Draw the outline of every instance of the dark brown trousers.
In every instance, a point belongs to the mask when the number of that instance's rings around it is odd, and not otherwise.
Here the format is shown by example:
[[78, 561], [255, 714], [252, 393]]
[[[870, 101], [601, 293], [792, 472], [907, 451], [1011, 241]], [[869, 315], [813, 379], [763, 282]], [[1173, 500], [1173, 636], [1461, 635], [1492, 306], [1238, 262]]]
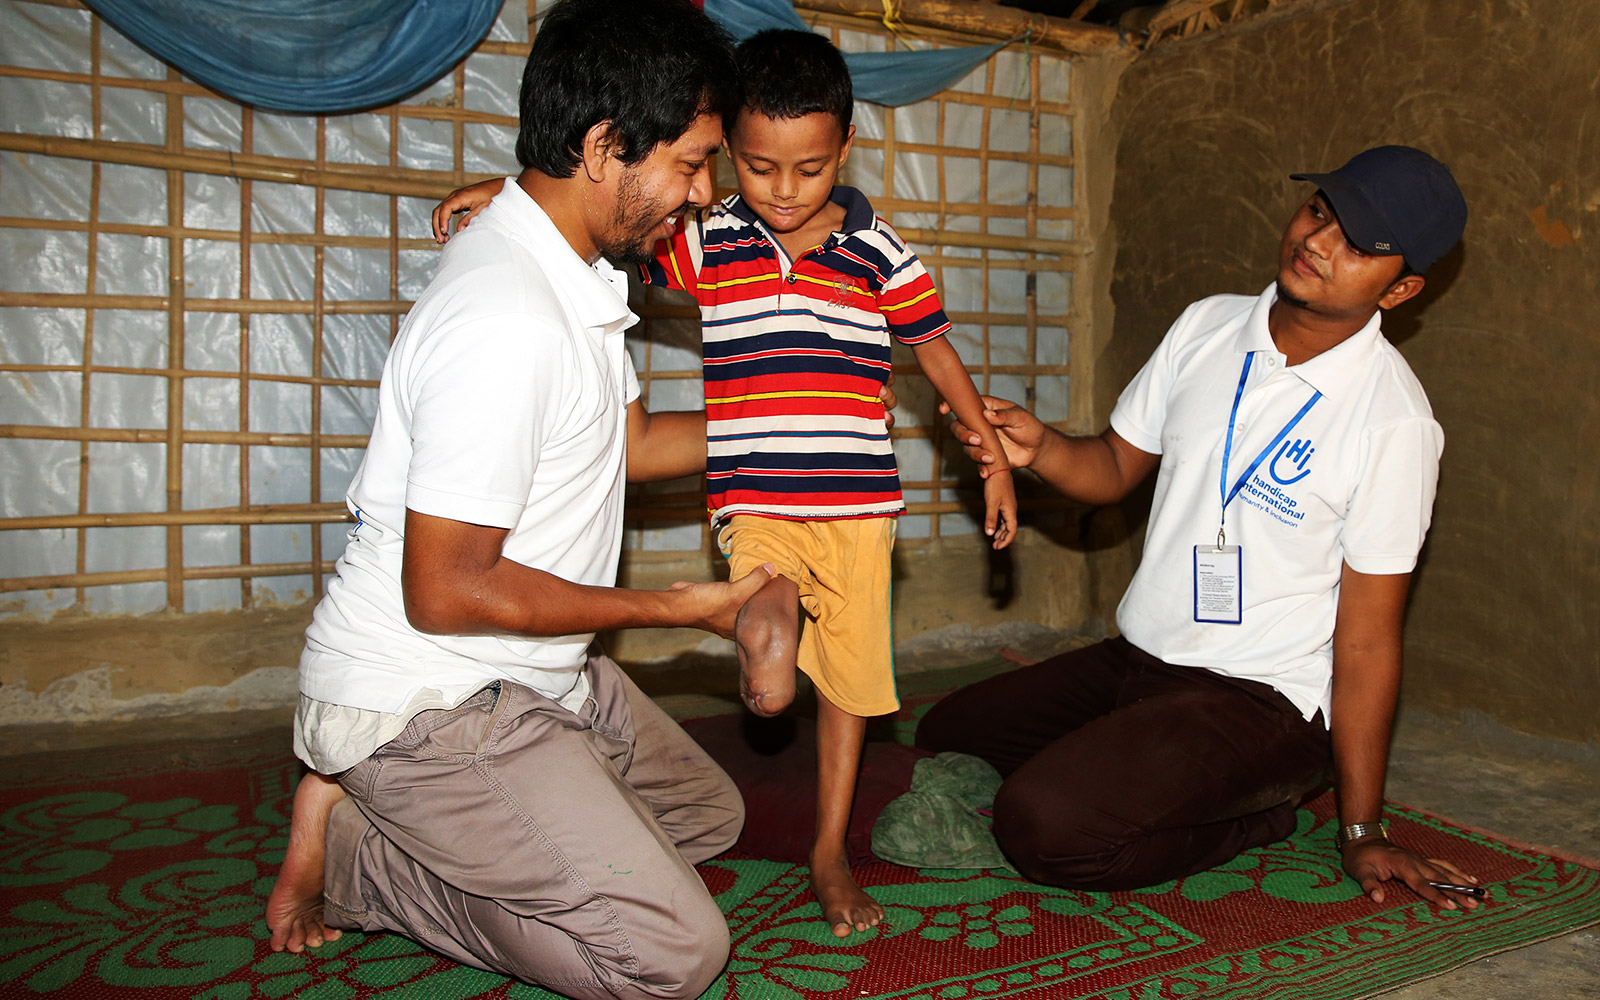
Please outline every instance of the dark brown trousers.
[[936, 704], [918, 726], [917, 745], [936, 752], [955, 751], [986, 758], [1006, 777], [995, 803], [994, 829], [1002, 849], [1026, 877], [1041, 883], [1091, 890], [1133, 889], [1157, 884], [1222, 864], [1244, 850], [1283, 839], [1294, 829], [1296, 807], [1305, 794], [1327, 782], [1331, 756], [1329, 737], [1320, 713], [1308, 722], [1285, 697], [1265, 683], [1229, 678], [1205, 669], [1167, 664], [1118, 637], [971, 685]]

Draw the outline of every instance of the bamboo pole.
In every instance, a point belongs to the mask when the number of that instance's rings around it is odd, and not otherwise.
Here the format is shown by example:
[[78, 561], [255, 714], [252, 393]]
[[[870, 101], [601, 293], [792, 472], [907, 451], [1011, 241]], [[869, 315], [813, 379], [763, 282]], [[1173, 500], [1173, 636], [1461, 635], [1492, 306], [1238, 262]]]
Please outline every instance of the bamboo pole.
[[[148, 569], [66, 574], [0, 579], [0, 593], [87, 587], [161, 582], [169, 576], [165, 569]], [[191, 567], [182, 568], [179, 581], [195, 580], [247, 578], [271, 576], [316, 575], [334, 571], [334, 562], [320, 564], [319, 573], [313, 573], [313, 562]]]
[[[90, 368], [95, 373], [141, 375], [168, 378], [176, 377], [227, 380], [240, 378], [240, 372], [228, 370], [169, 368], [144, 368], [104, 365]], [[272, 382], [313, 386], [329, 385], [334, 386], [375, 388], [380, 384], [378, 380], [272, 374], [250, 372], [245, 374], [250, 381]], [[0, 371], [23, 373], [63, 371], [76, 372], [80, 366], [72, 365], [0, 364]]]
[[[321, 379], [324, 348], [324, 327], [326, 295], [325, 281], [326, 273], [325, 247], [320, 245], [313, 249], [313, 294], [311, 366], [313, 379]], [[317, 503], [322, 497], [322, 450], [321, 433], [322, 411], [322, 386], [314, 385], [310, 390], [309, 494], [308, 501]], [[326, 189], [319, 188], [315, 190], [314, 211], [314, 232], [320, 236], [326, 229]], [[318, 116], [317, 164], [320, 170], [326, 164], [326, 117]], [[322, 540], [320, 531], [313, 529], [310, 533], [311, 559], [312, 565], [322, 565]], [[323, 590], [321, 574], [312, 574], [312, 598], [319, 601]]]
[[[307, 234], [253, 234], [252, 243], [299, 245], [321, 248], [330, 246], [389, 250], [392, 243], [403, 249], [435, 249], [434, 240], [418, 238], [393, 241], [384, 238]], [[1027, 206], [986, 206], [981, 204], [924, 202], [889, 197], [874, 200], [874, 209], [884, 212], [925, 212], [951, 216], [987, 216], [993, 218], [1028, 218]], [[1040, 241], [1027, 238], [954, 232], [941, 235], [941, 244], [1063, 255], [1083, 253], [1084, 247], [1072, 241]], [[312, 304], [299, 300], [257, 300], [241, 299], [189, 299], [189, 311], [264, 312], [313, 312]], [[98, 232], [236, 242], [239, 234], [199, 230], [170, 231], [167, 227], [119, 224], [101, 226]], [[404, 312], [410, 302], [367, 300], [338, 300], [326, 303], [327, 312], [362, 313]], [[0, 227], [88, 232], [88, 223], [63, 220], [29, 220], [16, 217], [0, 218]], [[120, 308], [165, 309], [165, 299], [153, 296], [124, 296]], [[1077, 214], [1071, 207], [1040, 207], [1036, 214], [1039, 219], [1070, 220]], [[0, 293], [6, 297], [47, 296], [53, 293]], [[934, 234], [937, 230], [901, 229], [902, 233]], [[18, 300], [12, 304], [43, 304]]]
[[[170, 310], [170, 299], [160, 296], [100, 294], [84, 295], [69, 293], [26, 293], [0, 292], [0, 306], [22, 306], [52, 308], [111, 309], [164, 312]], [[186, 299], [185, 311], [261, 314], [310, 315], [313, 310], [312, 302], [299, 300], [266, 300]], [[368, 315], [402, 314], [410, 310], [411, 302], [365, 301], [336, 301], [324, 303], [325, 311], [333, 314]]]
[[1157, 35], [1197, 16], [1208, 13], [1215, 7], [1228, 0], [1172, 0], [1152, 14], [1146, 27], [1153, 39]]
[[[251, 253], [255, 240], [252, 193], [254, 182], [248, 178], [240, 178], [241, 209], [239, 297], [241, 301], [251, 298]], [[240, 434], [248, 433], [252, 384], [250, 367], [252, 314], [240, 311], [240, 343], [238, 360], [239, 376], [239, 410], [237, 428]], [[242, 442], [237, 447], [237, 494], [242, 505], [248, 503], [251, 472], [251, 448]], [[253, 564], [252, 538], [248, 526], [239, 525], [237, 541], [240, 565]], [[243, 112], [242, 131], [242, 153], [254, 153], [254, 112], [247, 108]], [[241, 609], [248, 610], [254, 607], [254, 591], [252, 577], [242, 575], [239, 579]]]
[[322, 169], [296, 166], [297, 161], [268, 157], [190, 149], [180, 153], [144, 144], [52, 137], [13, 133], [0, 133], [0, 150], [83, 159], [168, 170], [185, 170], [269, 182], [440, 199], [459, 183], [438, 179], [434, 173], [406, 168], [389, 169], [380, 174], [368, 173], [373, 168], [357, 165], [331, 164]]
[[[100, 225], [99, 210], [103, 179], [102, 165], [98, 162], [91, 165], [90, 203], [86, 223], [86, 266], [85, 295], [93, 295], [97, 287]], [[79, 427], [88, 428], [92, 422], [93, 371], [95, 311], [89, 310], [84, 315], [84, 338], [82, 346]], [[100, 53], [101, 19], [90, 18], [92, 137], [101, 136], [103, 114], [100, 80], [101, 58]], [[91, 443], [83, 439], [79, 444], [79, 456], [77, 510], [80, 514], [88, 512], [91, 465]], [[88, 538], [86, 528], [76, 531], [75, 571], [80, 574], [86, 574]], [[75, 606], [86, 606], [87, 593], [80, 587], [75, 596]]]
[[[390, 238], [308, 233], [258, 233], [253, 235], [254, 241], [265, 244], [344, 247], [368, 249], [388, 249], [391, 243]], [[184, 227], [175, 230], [163, 225], [97, 222], [98, 233], [210, 240], [220, 242], [240, 242], [240, 233], [223, 230], [213, 230]], [[90, 222], [67, 219], [33, 219], [11, 216], [0, 217], [0, 227], [89, 233]], [[406, 249], [433, 249], [437, 246], [433, 239], [419, 237], [402, 241]], [[239, 183], [248, 184], [250, 179], [244, 177]]]
[[[1128, 44], [1115, 29], [1039, 14], [1032, 14], [1012, 8], [958, 2], [954, 0], [899, 0], [893, 5], [896, 20], [910, 26], [947, 31], [973, 39], [1008, 40], [1027, 35], [1030, 47], [1068, 54], [1103, 54], [1127, 49]], [[796, 10], [858, 16], [884, 22], [887, 6], [880, 0], [795, 0]]]
[[[183, 510], [182, 477], [185, 379], [180, 375], [172, 374], [168, 376], [167, 401], [167, 437], [165, 443], [166, 487], [166, 508], [170, 513]], [[185, 357], [185, 324], [184, 305], [186, 297], [184, 247], [182, 240], [168, 235], [168, 366], [175, 371], [182, 368]], [[169, 525], [166, 532], [166, 584], [168, 608], [181, 613], [185, 602], [183, 582], [183, 535], [181, 526]], [[167, 170], [167, 194], [168, 224], [174, 232], [184, 226], [185, 172], [174, 166]], [[182, 149], [184, 120], [183, 98], [169, 91], [166, 101], [166, 129], [168, 150], [174, 152]], [[168, 79], [176, 79], [177, 71], [169, 67]]]
[[[1023, 163], [1070, 167], [1074, 163], [1070, 156], [1031, 150], [992, 153], [994, 158]], [[944, 158], [959, 159], [966, 155], [976, 155], [961, 147], [947, 147], [940, 143], [918, 143], [901, 141], [899, 151], [909, 153], [917, 153]], [[990, 110], [1013, 110], [1014, 101], [1010, 99], [981, 103], [978, 107]], [[877, 148], [881, 146], [880, 140], [864, 137], [852, 145], [861, 148]], [[999, 209], [1006, 206], [983, 206], [990, 209]], [[1063, 109], [1062, 113], [1068, 113], [1071, 109]]]
[[[150, 152], [136, 144], [117, 143], [0, 133], [0, 149], [131, 165], [216, 174], [242, 180], [246, 179], [403, 196], [441, 198], [459, 184], [493, 175], [470, 175], [458, 169], [449, 180], [423, 178], [424, 172], [395, 168], [389, 172], [395, 176], [348, 174], [342, 165], [327, 165], [316, 168], [269, 168], [249, 162], [267, 158], [238, 155], [220, 156], [212, 151]], [[945, 232], [936, 240], [930, 238], [919, 241], [949, 245], [1062, 254], [1082, 252], [1073, 242]], [[892, 198], [881, 199], [880, 211], [935, 211], [932, 205]], [[1014, 206], [950, 205], [952, 213], [973, 214], [982, 211], [1004, 216], [1016, 214]], [[296, 236], [280, 238], [279, 242], [329, 245], [336, 239], [339, 245], [365, 245], [338, 238]], [[1071, 210], [1055, 210], [1050, 217], [1072, 218]], [[356, 304], [337, 303], [336, 307], [354, 309]], [[887, 179], [886, 189], [892, 191], [892, 175]], [[299, 303], [301, 310], [310, 311], [309, 303]], [[886, 164], [891, 161], [890, 151], [885, 149]], [[980, 168], [986, 167], [987, 160], [980, 157]], [[419, 238], [421, 247], [430, 244]], [[1026, 154], [1018, 154], [1025, 163]]]
[[[1094, 407], [1097, 349], [1086, 323], [1069, 327], [1067, 364], [1070, 371], [1067, 430], [1077, 434], [1094, 434], [1098, 429]], [[1079, 280], [1084, 276], [1074, 270], [1069, 303], [1073, 317], [1087, 317], [1092, 315], [1094, 293], [1091, 281]], [[1075, 169], [1073, 176], [1073, 203], [1092, 213], [1088, 183], [1083, 172]], [[1083, 112], [1072, 116], [1070, 138], [1073, 156], [1078, 155], [1085, 131]], [[1075, 71], [1070, 77], [1071, 103], [1082, 108], [1083, 76]], [[1073, 236], [1081, 240], [1096, 222], [1091, 216], [1074, 221]]]
[[353, 520], [344, 504], [310, 504], [261, 506], [254, 508], [234, 508], [94, 514], [46, 515], [0, 519], [0, 530], [49, 530], [114, 527], [177, 527], [197, 525], [234, 525], [334, 523]]
[[[440, 108], [425, 104], [396, 104], [391, 106], [363, 109], [358, 113], [394, 113], [404, 117], [428, 120], [459, 120], [473, 124], [518, 125], [516, 116], [459, 108]], [[175, 97], [194, 97], [237, 103], [232, 97], [199, 84], [183, 80], [149, 80], [131, 77], [104, 77], [105, 86]], [[86, 86], [92, 84], [92, 75], [77, 72], [14, 66], [0, 66], [0, 78], [36, 80]], [[528, 55], [526, 48], [521, 54]]]
[[[1038, 331], [1040, 323], [1037, 298], [1037, 273], [1029, 271], [1024, 278], [1025, 339], [1024, 356], [1030, 365], [1038, 361]], [[1029, 152], [1036, 155], [1040, 153], [1042, 116], [1039, 97], [1042, 90], [1041, 60], [1030, 60], [1029, 69], [1030, 85]], [[1039, 200], [1039, 185], [1040, 165], [1036, 161], [1028, 164], [1026, 206], [1028, 210], [1026, 225], [1026, 235], [1031, 238], [1037, 237], [1040, 209]], [[1024, 406], [1032, 412], [1037, 406], [1037, 372], [1031, 372], [1024, 377], [1025, 393]]]

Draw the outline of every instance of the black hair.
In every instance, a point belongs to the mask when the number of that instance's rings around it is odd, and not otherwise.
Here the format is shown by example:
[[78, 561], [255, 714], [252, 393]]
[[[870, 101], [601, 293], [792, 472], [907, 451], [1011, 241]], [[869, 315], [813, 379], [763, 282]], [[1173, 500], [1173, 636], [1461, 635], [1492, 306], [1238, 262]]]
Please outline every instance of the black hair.
[[677, 141], [703, 112], [730, 117], [738, 109], [738, 84], [729, 35], [687, 0], [560, 0], [539, 24], [522, 80], [516, 156], [521, 165], [558, 178], [571, 177], [581, 163], [585, 136], [596, 123], [611, 121], [616, 155], [626, 165], [642, 161], [659, 143]]
[[[849, 71], [841, 54], [826, 38], [808, 31], [773, 29], [757, 33], [740, 44], [735, 53], [743, 96], [742, 108], [775, 119], [796, 118], [818, 112], [834, 115], [843, 134], [848, 132], [853, 114], [853, 94]], [[731, 132], [733, 123], [729, 118], [726, 128]]]

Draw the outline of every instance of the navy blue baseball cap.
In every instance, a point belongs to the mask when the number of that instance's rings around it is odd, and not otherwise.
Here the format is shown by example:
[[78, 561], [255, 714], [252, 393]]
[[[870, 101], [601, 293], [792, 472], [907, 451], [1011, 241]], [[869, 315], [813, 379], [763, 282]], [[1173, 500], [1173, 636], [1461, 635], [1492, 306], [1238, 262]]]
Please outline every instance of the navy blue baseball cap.
[[1388, 145], [1364, 150], [1334, 172], [1293, 174], [1291, 178], [1316, 183], [1337, 216], [1346, 237], [1365, 252], [1380, 255], [1402, 255], [1414, 272], [1423, 273], [1460, 241], [1467, 217], [1467, 204], [1447, 166], [1425, 152], [1408, 146]]

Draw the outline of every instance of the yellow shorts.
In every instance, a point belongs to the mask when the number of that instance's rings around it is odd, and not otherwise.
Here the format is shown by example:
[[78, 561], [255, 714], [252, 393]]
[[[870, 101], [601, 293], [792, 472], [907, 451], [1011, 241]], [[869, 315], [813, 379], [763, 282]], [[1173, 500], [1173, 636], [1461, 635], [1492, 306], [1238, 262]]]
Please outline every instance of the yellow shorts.
[[895, 518], [877, 517], [831, 520], [790, 520], [738, 514], [721, 527], [717, 536], [718, 546], [729, 561], [731, 578], [738, 578], [770, 561], [778, 573], [796, 582], [804, 615], [799, 642], [798, 666], [834, 705], [855, 716], [868, 717], [896, 711], [899, 707], [894, 685], [891, 631], [891, 554], [895, 530]]

